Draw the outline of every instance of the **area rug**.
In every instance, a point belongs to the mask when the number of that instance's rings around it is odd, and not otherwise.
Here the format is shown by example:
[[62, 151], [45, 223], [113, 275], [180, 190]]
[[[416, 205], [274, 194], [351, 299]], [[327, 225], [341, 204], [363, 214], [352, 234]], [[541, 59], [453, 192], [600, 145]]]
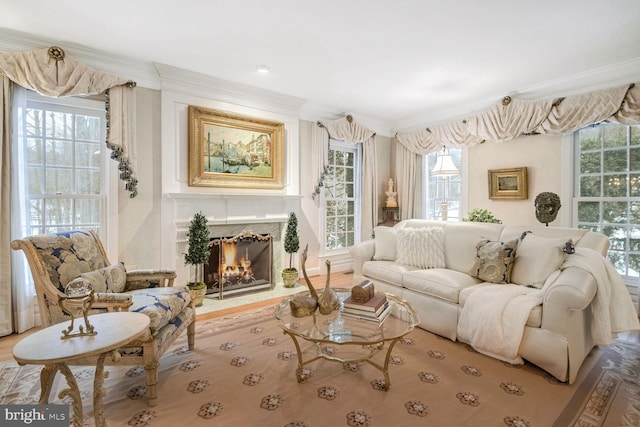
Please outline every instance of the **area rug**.
[[[107, 367], [105, 413], [108, 426], [277, 426], [281, 427], [370, 426], [635, 426], [640, 425], [640, 346], [618, 340], [611, 347], [593, 349], [574, 385], [562, 384], [531, 364], [512, 366], [475, 352], [469, 347], [417, 329], [394, 347], [390, 367], [391, 390], [381, 391], [382, 373], [368, 364], [342, 364], [320, 359], [306, 366], [310, 378], [302, 385], [296, 381], [297, 356], [292, 340], [283, 333], [272, 318], [271, 309], [259, 309], [222, 318], [197, 322], [196, 351], [187, 351], [186, 336], [180, 337], [161, 359], [158, 405], [152, 408], [147, 405], [144, 369], [140, 367]], [[36, 403], [39, 396], [39, 366], [20, 367], [12, 361], [0, 365], [0, 404]], [[84, 425], [93, 426], [92, 401], [93, 368], [71, 367], [82, 391], [85, 412]], [[67, 384], [59, 374], [55, 381], [51, 403], [70, 403], [56, 396]], [[336, 344], [324, 350], [338, 354], [345, 349]]]

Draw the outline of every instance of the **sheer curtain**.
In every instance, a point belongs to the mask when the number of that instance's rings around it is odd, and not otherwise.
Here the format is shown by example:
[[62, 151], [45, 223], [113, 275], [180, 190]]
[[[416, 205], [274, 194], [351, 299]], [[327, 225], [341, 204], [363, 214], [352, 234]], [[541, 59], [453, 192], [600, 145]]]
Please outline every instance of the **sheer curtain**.
[[395, 171], [402, 171], [402, 173], [396, 173], [396, 192], [399, 194], [397, 199], [400, 213], [400, 219], [407, 219], [421, 217], [420, 209], [421, 205], [422, 184], [421, 184], [422, 156], [413, 152], [394, 140], [396, 162]]
[[[27, 200], [26, 195], [28, 191], [24, 178], [26, 174], [24, 168], [27, 163], [24, 149], [25, 145], [22, 139], [26, 137], [22, 118], [27, 107], [26, 100], [26, 89], [13, 84], [13, 92], [11, 126], [12, 130], [11, 135], [13, 173], [11, 182], [12, 192], [11, 214], [12, 218], [12, 239], [21, 238], [27, 234]], [[31, 328], [37, 324], [36, 313], [37, 306], [35, 288], [30, 278], [24, 256], [12, 256], [12, 282], [14, 329], [17, 333], [21, 333]]]
[[0, 120], [0, 142], [1, 146], [0, 195], [2, 206], [0, 210], [0, 238], [2, 243], [0, 247], [0, 336], [8, 335], [14, 332], [22, 333], [36, 325], [36, 306], [34, 285], [28, 281], [28, 275], [23, 256], [15, 256], [10, 245], [12, 239], [24, 236], [25, 222], [23, 212], [26, 205], [24, 183], [20, 178], [23, 174], [17, 167], [24, 167], [22, 145], [18, 140], [20, 126], [19, 119], [21, 115], [19, 110], [26, 105], [25, 90], [1, 75], [2, 83], [0, 89], [1, 109]]
[[11, 238], [11, 186], [11, 133], [10, 128], [11, 90], [12, 82], [7, 78], [0, 75], [0, 170], [0, 337], [13, 333], [12, 314], [12, 257], [10, 244]]
[[24, 165], [18, 147], [14, 152], [11, 147], [20, 146], [12, 138], [17, 137], [19, 126], [15, 123], [20, 115], [12, 110], [12, 90], [17, 93], [20, 100], [18, 87], [30, 89], [46, 96], [75, 96], [96, 94], [106, 92], [108, 96], [107, 109], [108, 135], [106, 143], [117, 163], [131, 198], [137, 194], [137, 180], [135, 176], [134, 138], [135, 106], [134, 82], [93, 69], [69, 56], [59, 46], [25, 52], [0, 52], [0, 76], [2, 80], [0, 122], [0, 143], [2, 147], [0, 153], [0, 222], [2, 226], [0, 230], [0, 335], [7, 335], [14, 331], [21, 332], [33, 326], [35, 321], [34, 312], [33, 288], [27, 282], [28, 273], [22, 264], [24, 256], [9, 249], [12, 238], [24, 237], [25, 224], [21, 223], [20, 210], [27, 206], [18, 198], [26, 192], [20, 181], [14, 181], [18, 175], [11, 165]]

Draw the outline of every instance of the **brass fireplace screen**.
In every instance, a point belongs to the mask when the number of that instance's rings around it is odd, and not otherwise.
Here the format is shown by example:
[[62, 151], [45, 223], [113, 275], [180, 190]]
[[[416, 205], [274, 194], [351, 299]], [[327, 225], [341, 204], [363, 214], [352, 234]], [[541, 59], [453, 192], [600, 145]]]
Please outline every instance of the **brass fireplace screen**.
[[207, 296], [217, 297], [222, 300], [224, 295], [238, 295], [261, 290], [271, 289], [272, 279], [272, 236], [268, 234], [257, 234], [250, 231], [244, 231], [236, 236], [211, 238], [209, 245], [211, 251], [209, 262], [205, 267], [205, 282], [207, 286]]

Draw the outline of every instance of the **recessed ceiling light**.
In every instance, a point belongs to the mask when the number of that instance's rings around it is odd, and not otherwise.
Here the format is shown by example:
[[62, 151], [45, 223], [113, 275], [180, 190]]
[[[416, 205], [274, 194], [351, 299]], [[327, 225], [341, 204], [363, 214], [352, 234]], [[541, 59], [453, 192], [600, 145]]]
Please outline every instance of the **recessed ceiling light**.
[[269, 72], [269, 68], [267, 65], [261, 64], [256, 66], [256, 70], [260, 73], [267, 73]]

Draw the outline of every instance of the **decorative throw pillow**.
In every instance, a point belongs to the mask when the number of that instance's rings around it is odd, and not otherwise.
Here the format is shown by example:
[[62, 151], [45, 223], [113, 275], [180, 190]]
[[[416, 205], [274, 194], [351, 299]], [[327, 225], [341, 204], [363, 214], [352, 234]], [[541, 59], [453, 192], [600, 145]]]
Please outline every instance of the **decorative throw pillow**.
[[119, 293], [124, 291], [126, 283], [126, 271], [123, 263], [118, 263], [93, 271], [81, 274], [80, 277], [88, 282], [92, 285], [95, 292], [108, 292]]
[[397, 230], [391, 227], [383, 226], [374, 227], [375, 243], [375, 250], [373, 259], [377, 260], [396, 261], [396, 256]]
[[505, 242], [486, 240], [481, 240], [476, 246], [476, 260], [471, 275], [485, 282], [498, 283], [496, 284], [507, 283], [511, 283], [511, 273], [513, 268], [518, 240], [515, 239], [505, 243]]
[[396, 261], [402, 264], [408, 265], [420, 268], [445, 268], [444, 243], [444, 231], [442, 227], [410, 228], [408, 227], [397, 230], [397, 256]]
[[537, 288], [541, 288], [544, 284], [548, 276], [560, 268], [566, 258], [566, 254], [563, 250], [567, 242], [567, 238], [547, 238], [534, 235], [530, 231], [522, 234], [518, 245], [511, 278], [513, 283]]

